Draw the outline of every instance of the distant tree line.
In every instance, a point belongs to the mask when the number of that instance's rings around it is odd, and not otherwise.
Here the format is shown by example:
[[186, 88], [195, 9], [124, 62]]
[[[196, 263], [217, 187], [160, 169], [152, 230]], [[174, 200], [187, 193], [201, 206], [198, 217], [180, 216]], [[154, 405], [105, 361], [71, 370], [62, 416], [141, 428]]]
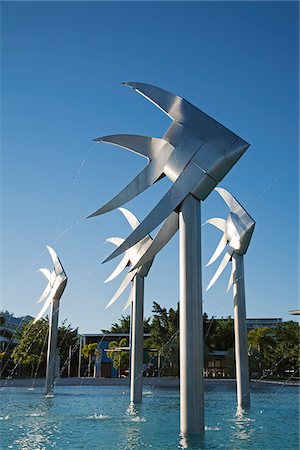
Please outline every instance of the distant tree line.
[[[248, 331], [249, 365], [250, 375], [258, 378], [262, 377], [299, 378], [299, 323], [292, 321], [279, 324], [276, 328], [259, 328]], [[32, 321], [23, 326], [15, 336], [6, 333], [5, 337], [12, 339], [0, 355], [0, 369], [2, 378], [9, 375], [30, 376], [45, 376], [47, 345], [47, 339], [49, 327], [48, 318], [39, 320], [35, 325]], [[144, 324], [146, 360], [155, 368], [159, 368], [159, 375], [170, 376], [179, 376], [179, 309], [168, 309], [153, 301], [152, 317], [144, 319]], [[216, 351], [226, 351], [227, 365], [234, 377], [234, 323], [231, 317], [218, 319], [210, 318], [204, 312], [203, 321], [204, 355], [206, 365], [211, 354]], [[73, 376], [77, 376], [79, 339], [78, 328], [74, 329], [64, 322], [59, 328], [58, 339], [58, 348], [61, 364], [61, 376], [65, 376], [69, 373]], [[114, 367], [121, 372], [129, 369], [129, 351], [114, 352], [115, 348], [126, 347], [129, 343], [125, 337], [120, 340], [110, 342], [108, 356], [112, 359]], [[100, 330], [105, 334], [130, 334], [130, 315], [120, 317], [119, 321], [106, 330]], [[91, 375], [91, 364], [98, 342], [83, 346], [82, 355], [88, 362], [88, 369], [87, 374]], [[0, 334], [5, 334], [3, 330], [3, 317], [0, 312]], [[19, 340], [17, 345], [12, 344], [14, 336]], [[72, 352], [71, 365], [68, 364], [70, 351]]]

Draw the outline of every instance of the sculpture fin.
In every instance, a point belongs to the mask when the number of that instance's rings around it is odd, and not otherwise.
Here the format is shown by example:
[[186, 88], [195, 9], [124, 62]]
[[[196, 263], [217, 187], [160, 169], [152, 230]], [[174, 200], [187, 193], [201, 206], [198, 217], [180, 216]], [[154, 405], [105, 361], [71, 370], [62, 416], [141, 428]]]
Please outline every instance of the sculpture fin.
[[106, 283], [112, 280], [118, 276], [125, 268], [129, 263], [129, 258], [127, 253], [127, 251], [121, 261], [113, 272], [104, 282], [105, 283]]
[[226, 246], [227, 242], [227, 239], [224, 233], [214, 253], [209, 261], [206, 265], [207, 266], [211, 265], [220, 255], [223, 251]]
[[107, 237], [106, 242], [109, 242], [117, 246], [121, 245], [125, 240], [124, 238], [118, 237], [110, 237], [112, 238], [108, 238]]
[[227, 293], [230, 289], [233, 283], [234, 277], [234, 266], [232, 265], [231, 273], [230, 276], [227, 287], [227, 291], [226, 291]]
[[145, 157], [151, 161], [158, 156], [159, 156], [161, 151], [164, 146], [171, 146], [168, 142], [161, 138], [157, 138], [139, 135], [120, 134], [105, 136], [94, 139], [94, 141], [103, 142], [109, 144], [115, 145], [121, 147]]
[[225, 233], [226, 227], [226, 220], [221, 218], [211, 218], [206, 221], [205, 224], [209, 224], [208, 223], [214, 226]]
[[174, 147], [170, 146], [168, 151], [163, 152], [159, 157], [152, 160], [127, 186], [118, 194], [111, 200], [93, 213], [86, 218], [94, 217], [103, 214], [123, 205], [137, 196], [148, 188], [156, 182], [163, 175], [164, 167], [170, 155], [173, 148]]
[[176, 209], [198, 182], [198, 177], [197, 177], [199, 170], [193, 165], [189, 165], [180, 175], [169, 190], [155, 207], [126, 240], [107, 258], [102, 262], [106, 262], [114, 258], [122, 253], [129, 248], [136, 244], [160, 224], [164, 219], [170, 215], [172, 211]]
[[130, 293], [130, 294], [126, 303], [123, 309], [124, 312], [128, 307], [129, 307], [133, 300], [132, 293], [132, 289]]
[[165, 113], [172, 119], [184, 125], [199, 134], [200, 130], [202, 137], [205, 138], [214, 134], [223, 126], [215, 120], [183, 98], [158, 87], [149, 84], [137, 82], [124, 82], [123, 85], [130, 87], [150, 101]]
[[51, 290], [51, 286], [50, 283], [48, 283], [45, 289], [42, 294], [39, 298], [36, 303], [39, 303], [46, 298], [49, 294]]
[[123, 292], [132, 280], [134, 277], [137, 271], [136, 269], [135, 271], [131, 272], [128, 273], [119, 287], [117, 291], [109, 302], [106, 306], [105, 308], [107, 308], [113, 304], [119, 297]]
[[42, 273], [43, 273], [43, 274], [48, 280], [49, 281], [50, 281], [51, 275], [51, 271], [49, 269], [45, 268], [42, 268], [38, 270]]
[[216, 187], [215, 189], [223, 199], [232, 212], [237, 213], [242, 210], [243, 212], [244, 210], [244, 208], [242, 208], [241, 204], [226, 190], [224, 188]]
[[140, 222], [132, 212], [125, 208], [118, 208], [119, 210], [125, 217], [133, 230], [137, 228], [140, 224]]
[[140, 259], [131, 270], [133, 270], [140, 267], [155, 257], [155, 256], [169, 241], [174, 235], [177, 231], [179, 226], [179, 217], [177, 212], [173, 211], [166, 220], [155, 237], [152, 243], [148, 249]]
[[54, 269], [57, 276], [58, 275], [62, 273], [65, 274], [65, 272], [61, 263], [58, 256], [53, 248], [49, 246], [46, 246], [49, 252], [54, 265]]
[[46, 310], [47, 310], [51, 303], [53, 299], [51, 295], [50, 295], [48, 299], [47, 299], [38, 315], [35, 319], [33, 323], [34, 324], [40, 319]]
[[216, 272], [210, 282], [206, 289], [206, 292], [210, 289], [222, 273], [226, 267], [231, 258], [232, 254], [232, 251], [231, 253], [227, 251], [224, 256], [224, 257], [219, 266]]

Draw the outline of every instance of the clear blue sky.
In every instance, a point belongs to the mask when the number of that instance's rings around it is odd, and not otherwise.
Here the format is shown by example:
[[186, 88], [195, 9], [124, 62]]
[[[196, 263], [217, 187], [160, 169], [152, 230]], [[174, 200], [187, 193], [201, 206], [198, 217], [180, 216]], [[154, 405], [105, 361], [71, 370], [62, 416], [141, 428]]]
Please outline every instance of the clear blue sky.
[[[98, 332], [119, 318], [128, 295], [123, 296], [108, 310], [103, 309], [121, 281], [123, 276], [108, 284], [102, 284], [117, 264], [115, 260], [103, 265], [99, 264], [112, 250], [109, 244], [103, 245], [106, 238], [115, 235], [128, 236], [129, 226], [118, 210], [93, 219], [81, 220], [119, 192], [145, 164], [145, 159], [117, 148], [92, 142], [93, 137], [114, 133], [131, 133], [161, 136], [170, 122], [167, 116], [130, 89], [121, 86], [121, 81], [143, 81], [159, 86], [184, 97], [251, 143], [251, 147], [220, 184], [234, 194], [258, 223], [245, 260], [247, 317], [280, 317], [289, 320], [288, 310], [298, 308], [298, 122], [299, 10], [298, 2], [131, 2], [2, 2], [2, 114], [2, 256], [1, 306], [18, 315], [36, 315], [41, 307], [35, 303], [45, 285], [45, 280], [37, 269], [52, 266], [45, 245], [52, 245], [59, 254], [69, 278], [68, 285], [62, 300], [60, 316], [82, 332]], [[158, 256], [146, 281], [145, 315], [149, 317], [153, 300], [167, 307], [175, 307], [178, 300], [178, 239], [177, 235]], [[225, 294], [230, 267], [204, 297], [204, 312], [219, 317], [233, 314], [232, 291]], [[170, 185], [166, 179], [126, 205], [142, 220]], [[228, 210], [215, 192], [202, 204], [202, 220], [215, 216], [226, 217]], [[220, 238], [219, 232], [205, 225], [202, 229], [202, 263], [208, 261]], [[203, 267], [203, 287], [207, 285], [217, 267], [216, 263], [208, 268]]]

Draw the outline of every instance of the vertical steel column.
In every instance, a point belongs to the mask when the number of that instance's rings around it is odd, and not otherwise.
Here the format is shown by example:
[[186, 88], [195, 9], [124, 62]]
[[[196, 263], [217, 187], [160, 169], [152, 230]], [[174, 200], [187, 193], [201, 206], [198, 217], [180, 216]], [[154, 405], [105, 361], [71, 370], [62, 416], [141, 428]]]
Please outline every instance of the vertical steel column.
[[189, 194], [181, 205], [181, 210], [179, 216], [180, 244], [180, 429], [182, 433], [198, 433], [204, 431], [204, 403], [203, 380], [203, 354], [204, 350], [203, 335], [202, 304], [201, 241], [201, 224], [200, 211], [201, 213], [200, 201], [190, 194]]
[[56, 361], [57, 345], [58, 329], [58, 325], [59, 299], [53, 298], [51, 305], [51, 312], [49, 322], [48, 352], [47, 353], [47, 363], [46, 376], [45, 391], [46, 395], [52, 395], [54, 390], [54, 383], [56, 370]]
[[72, 351], [72, 347], [70, 344], [69, 348], [68, 363], [68, 377], [72, 376], [71, 375], [71, 363]]
[[81, 359], [82, 343], [82, 338], [80, 335], [79, 348], [79, 353], [78, 368], [78, 377], [81, 377]]
[[233, 286], [234, 308], [234, 320], [235, 342], [236, 377], [237, 391], [237, 401], [238, 407], [250, 406], [249, 375], [248, 350], [246, 312], [245, 299], [244, 268], [243, 255], [240, 255], [235, 252], [233, 253], [232, 260], [234, 275]]
[[136, 274], [133, 281], [133, 292], [132, 315], [131, 322], [132, 320], [131, 347], [131, 359], [130, 382], [130, 401], [134, 403], [142, 403], [143, 371], [143, 314], [144, 292], [144, 278], [138, 274]]

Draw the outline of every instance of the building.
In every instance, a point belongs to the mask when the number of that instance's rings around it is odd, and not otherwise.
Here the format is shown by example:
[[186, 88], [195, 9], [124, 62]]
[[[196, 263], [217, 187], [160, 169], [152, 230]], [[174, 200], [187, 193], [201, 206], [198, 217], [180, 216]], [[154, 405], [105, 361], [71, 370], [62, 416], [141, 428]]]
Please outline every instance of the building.
[[19, 341], [17, 337], [18, 333], [22, 328], [27, 323], [34, 319], [34, 318], [28, 315], [20, 317], [15, 317], [7, 311], [2, 311], [0, 314], [0, 352], [4, 352], [8, 345], [13, 345], [11, 346], [17, 345]]
[[249, 330], [259, 328], [271, 328], [271, 329], [275, 328], [279, 325], [282, 324], [282, 318], [247, 318], [247, 329]]
[[[109, 343], [113, 341], [119, 342], [121, 339], [126, 338], [127, 346], [129, 346], [129, 334], [127, 333], [108, 333], [106, 334], [82, 334], [82, 346], [91, 344], [96, 343], [98, 344], [97, 351], [99, 352], [100, 364], [100, 371], [101, 377], [118, 377], [118, 370], [113, 367], [113, 361], [107, 355], [107, 351], [109, 348]], [[87, 376], [90, 372], [92, 375], [93, 371], [89, 366], [89, 362], [87, 359], [81, 358], [80, 376]], [[121, 376], [128, 376], [128, 371], [123, 371], [125, 372], [121, 372]], [[91, 357], [93, 367], [95, 362], [95, 357]], [[144, 338], [150, 337], [148, 334], [144, 334]], [[147, 359], [147, 355], [145, 354], [143, 359]], [[128, 348], [123, 351], [129, 351], [129, 347]]]

